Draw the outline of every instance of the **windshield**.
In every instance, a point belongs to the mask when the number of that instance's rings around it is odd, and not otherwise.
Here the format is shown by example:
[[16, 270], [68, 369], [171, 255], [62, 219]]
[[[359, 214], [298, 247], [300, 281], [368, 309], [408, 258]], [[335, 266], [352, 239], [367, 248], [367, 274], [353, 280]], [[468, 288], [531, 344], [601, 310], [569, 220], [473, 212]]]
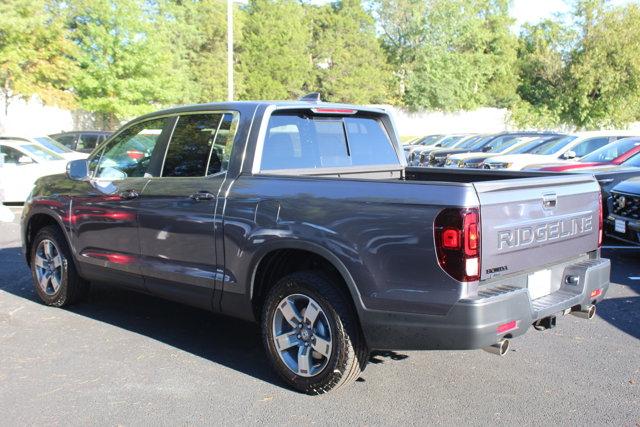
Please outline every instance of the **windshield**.
[[443, 137], [443, 135], [432, 135], [428, 136], [418, 140], [415, 144], [420, 145], [429, 145], [435, 143], [435, 142]]
[[579, 162], [609, 162], [622, 155], [640, 144], [640, 138], [624, 138], [604, 146], [597, 150], [582, 158]]
[[74, 152], [71, 149], [49, 137], [36, 137], [34, 139], [46, 148], [58, 154], [62, 154]]
[[640, 153], [634, 155], [627, 160], [621, 164], [621, 166], [634, 167], [640, 167]]
[[559, 139], [552, 139], [547, 141], [536, 148], [528, 152], [528, 154], [547, 155], [552, 155], [558, 153], [564, 149], [567, 145], [577, 138], [576, 136], [567, 136]]
[[509, 148], [510, 149], [518, 144], [523, 143], [532, 139], [532, 137], [512, 137], [510, 138], [506, 138], [499, 140], [495, 145], [492, 141], [491, 149], [486, 152], [493, 153], [499, 153], [510, 152]]
[[19, 146], [24, 150], [40, 161], [48, 161], [63, 160], [63, 158], [57, 154], [41, 146], [33, 144], [26, 144]]
[[475, 147], [476, 145], [480, 146], [490, 139], [490, 135], [485, 137], [475, 137], [463, 142], [455, 148], [468, 149]]
[[[527, 153], [535, 149], [545, 142], [549, 141], [548, 137], [543, 138], [536, 138], [510, 151], [510, 154], [520, 154]], [[557, 137], [552, 139], [558, 139]]]
[[459, 141], [464, 137], [462, 136], [451, 136], [444, 139], [440, 142], [440, 146], [443, 147], [450, 147]]

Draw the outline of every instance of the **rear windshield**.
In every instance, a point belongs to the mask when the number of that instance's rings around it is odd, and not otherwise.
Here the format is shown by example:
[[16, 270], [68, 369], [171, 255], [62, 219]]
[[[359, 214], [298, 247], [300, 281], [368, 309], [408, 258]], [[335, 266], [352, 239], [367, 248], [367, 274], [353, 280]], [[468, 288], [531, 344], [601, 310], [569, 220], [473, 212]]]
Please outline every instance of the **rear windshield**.
[[341, 117], [331, 116], [321, 116], [302, 113], [287, 112], [271, 115], [265, 138], [261, 163], [261, 170], [332, 168], [339, 167], [381, 165], [398, 165], [399, 161], [388, 135], [381, 121], [372, 117], [350, 116]]
[[639, 145], [640, 145], [640, 138], [627, 138], [619, 140], [604, 146], [581, 159], [580, 162], [609, 162], [622, 155]]

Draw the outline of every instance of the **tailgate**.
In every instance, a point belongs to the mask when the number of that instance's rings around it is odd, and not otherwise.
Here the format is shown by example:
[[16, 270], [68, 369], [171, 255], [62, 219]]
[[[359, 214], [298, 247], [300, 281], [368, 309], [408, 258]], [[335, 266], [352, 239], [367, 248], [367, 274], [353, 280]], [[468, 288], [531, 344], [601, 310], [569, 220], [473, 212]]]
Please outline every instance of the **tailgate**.
[[579, 175], [575, 176], [559, 176], [492, 181], [473, 183], [479, 197], [481, 213], [481, 280], [496, 276], [529, 270], [596, 250], [598, 246], [600, 188], [596, 180], [590, 175]]

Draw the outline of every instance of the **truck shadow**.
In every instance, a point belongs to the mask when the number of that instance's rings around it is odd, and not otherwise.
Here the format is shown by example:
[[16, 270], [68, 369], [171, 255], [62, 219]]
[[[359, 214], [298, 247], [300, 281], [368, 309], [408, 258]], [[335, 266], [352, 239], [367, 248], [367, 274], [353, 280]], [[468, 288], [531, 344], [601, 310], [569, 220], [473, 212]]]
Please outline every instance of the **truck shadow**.
[[[270, 366], [263, 349], [260, 329], [256, 324], [220, 315], [216, 315], [206, 311], [113, 286], [99, 285], [92, 285], [87, 301], [65, 309], [70, 312], [145, 336], [280, 387], [287, 388]], [[21, 298], [40, 304], [31, 282], [31, 276], [18, 248], [0, 249], [0, 265], [5, 271], [0, 278], [0, 289]], [[372, 354], [369, 362], [374, 364], [383, 362], [383, 358], [400, 361], [405, 356], [390, 352]]]

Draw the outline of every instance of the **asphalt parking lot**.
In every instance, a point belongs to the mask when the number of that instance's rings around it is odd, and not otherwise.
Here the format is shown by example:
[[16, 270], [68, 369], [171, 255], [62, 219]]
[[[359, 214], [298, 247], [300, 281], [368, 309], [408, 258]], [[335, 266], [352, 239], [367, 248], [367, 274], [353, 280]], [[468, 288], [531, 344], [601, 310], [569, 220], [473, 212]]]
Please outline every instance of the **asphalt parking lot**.
[[20, 254], [17, 222], [0, 224], [0, 425], [64, 425], [311, 424], [509, 424], [532, 425], [567, 424], [606, 424], [640, 426], [640, 250], [631, 249], [605, 249], [603, 255], [613, 260], [612, 285], [593, 322], [569, 316], [558, 319], [558, 328], [543, 332], [532, 331], [513, 341], [511, 353], [502, 358], [482, 351], [402, 352], [374, 356], [359, 380], [353, 386], [326, 396], [310, 397], [290, 391], [272, 373], [263, 352], [257, 327], [251, 324], [212, 315], [207, 312], [118, 289], [94, 286], [88, 301], [69, 309], [54, 309], [38, 303], [27, 267]]

